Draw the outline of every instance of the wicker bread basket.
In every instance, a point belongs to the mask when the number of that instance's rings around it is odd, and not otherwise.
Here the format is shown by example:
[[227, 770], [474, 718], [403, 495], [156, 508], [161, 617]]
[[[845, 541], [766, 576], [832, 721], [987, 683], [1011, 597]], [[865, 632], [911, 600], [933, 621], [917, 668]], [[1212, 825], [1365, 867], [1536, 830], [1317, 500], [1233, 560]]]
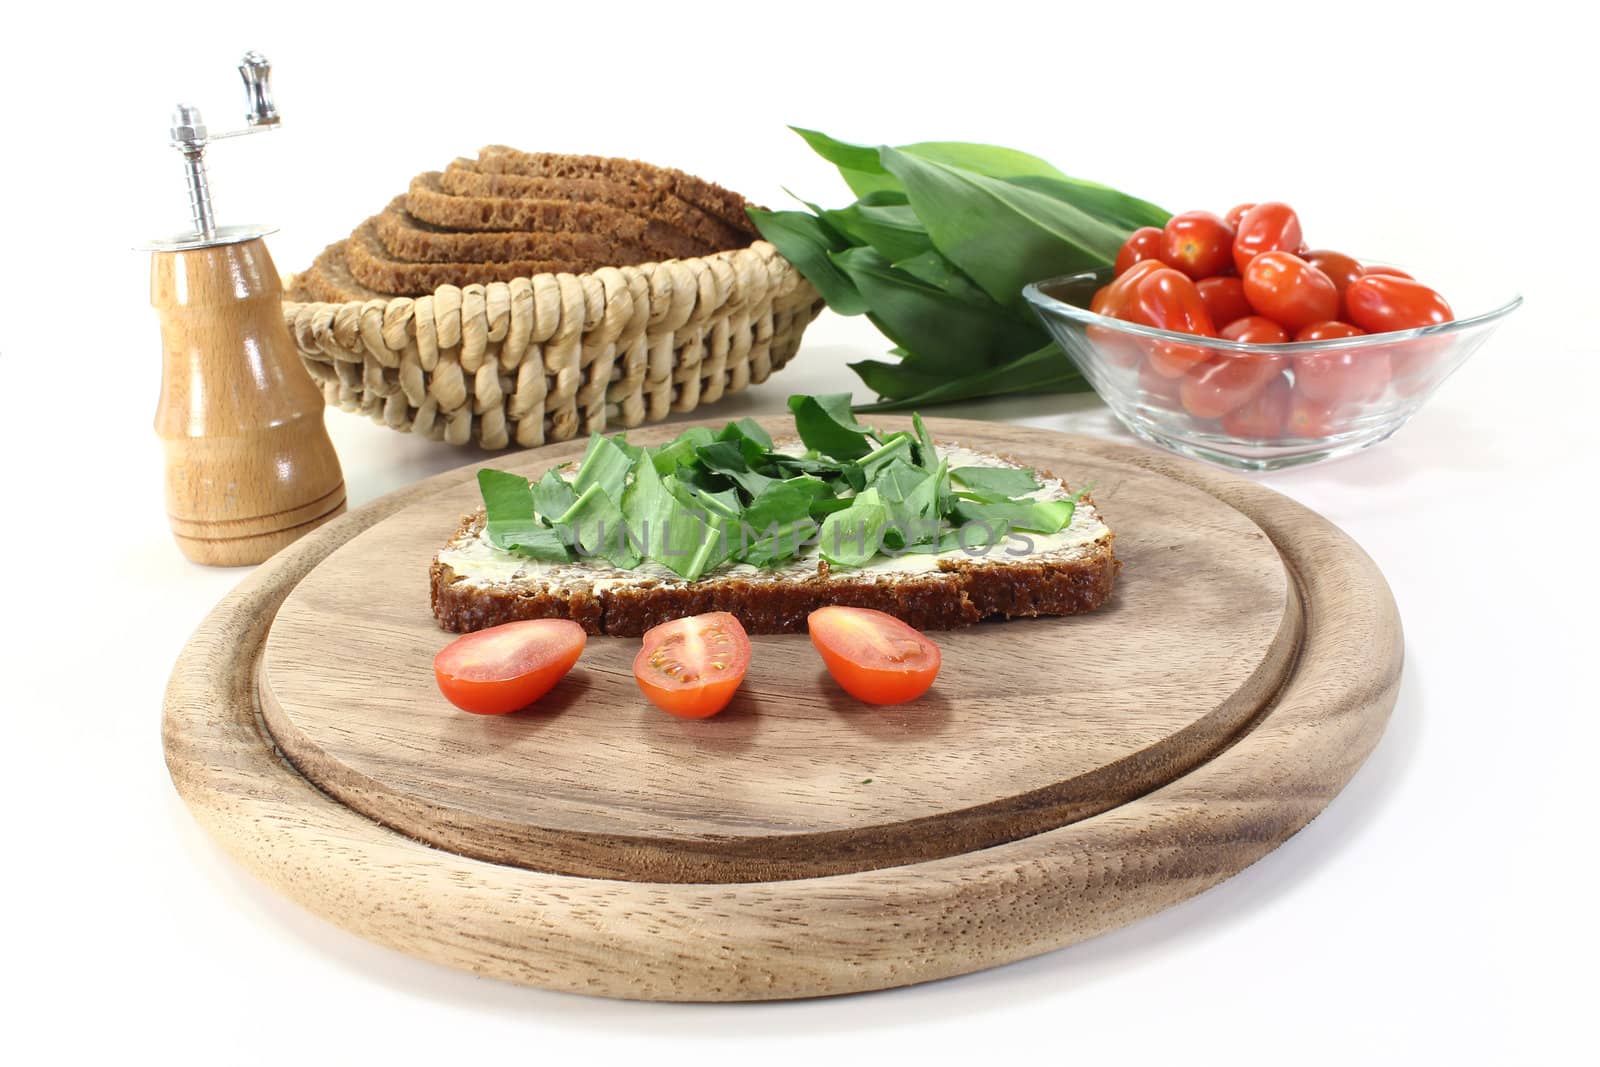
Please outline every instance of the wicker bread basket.
[[600, 269], [584, 274], [544, 274], [484, 285], [441, 286], [428, 296], [331, 303], [284, 302], [284, 317], [308, 370], [331, 405], [364, 413], [390, 427], [458, 445], [473, 443], [487, 449], [535, 446], [597, 431], [615, 431], [691, 410], [764, 379], [794, 356], [805, 328], [824, 306], [816, 290], [766, 241], [693, 259]]

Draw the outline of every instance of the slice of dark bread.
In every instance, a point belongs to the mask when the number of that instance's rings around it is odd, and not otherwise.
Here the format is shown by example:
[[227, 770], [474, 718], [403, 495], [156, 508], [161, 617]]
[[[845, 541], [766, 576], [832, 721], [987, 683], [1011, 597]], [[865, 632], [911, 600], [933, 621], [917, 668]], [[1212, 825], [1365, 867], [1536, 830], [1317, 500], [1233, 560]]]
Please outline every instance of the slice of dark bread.
[[418, 263], [449, 263], [523, 260], [565, 260], [585, 262], [597, 267], [637, 265], [658, 259], [661, 255], [638, 240], [625, 240], [587, 232], [452, 231], [418, 220], [405, 209], [405, 196], [396, 198], [374, 221], [380, 242], [393, 258]]
[[[1094, 610], [1110, 597], [1120, 565], [1113, 552], [1114, 534], [1102, 521], [1090, 498], [1084, 497], [1068, 530], [1074, 538], [1060, 547], [1013, 558], [998, 551], [972, 558], [958, 552], [922, 558], [916, 572], [835, 569], [816, 557], [774, 573], [725, 567], [691, 584], [665, 572], [622, 571], [600, 562], [551, 565], [525, 564], [490, 547], [482, 537], [483, 513], [469, 514], [430, 566], [431, 604], [440, 627], [453, 632], [467, 632], [523, 619], [570, 618], [590, 633], [635, 637], [663, 621], [711, 611], [730, 611], [753, 634], [804, 632], [809, 612], [828, 605], [868, 606], [892, 614], [918, 629], [945, 630], [973, 624], [985, 618], [1066, 615]], [[487, 557], [500, 574], [481, 573], [468, 559]]]
[[475, 168], [480, 172], [556, 178], [605, 178], [666, 191], [735, 227], [754, 235], [755, 229], [746, 212], [751, 205], [742, 195], [674, 168], [661, 167], [635, 160], [587, 155], [525, 152], [503, 145], [490, 145], [481, 148]]
[[441, 188], [455, 196], [561, 200], [607, 204], [635, 215], [665, 223], [717, 251], [747, 246], [755, 236], [749, 225], [739, 227], [711, 215], [668, 190], [604, 178], [563, 178], [477, 171], [474, 161], [456, 160], [441, 174]]
[[379, 240], [375, 219], [370, 219], [356, 230], [347, 241], [344, 255], [351, 274], [362, 285], [376, 291], [393, 295], [415, 295], [428, 293], [442, 285], [462, 286], [503, 281], [545, 273], [582, 273], [592, 267], [590, 263], [577, 260], [523, 260], [447, 263], [416, 263], [395, 259]]

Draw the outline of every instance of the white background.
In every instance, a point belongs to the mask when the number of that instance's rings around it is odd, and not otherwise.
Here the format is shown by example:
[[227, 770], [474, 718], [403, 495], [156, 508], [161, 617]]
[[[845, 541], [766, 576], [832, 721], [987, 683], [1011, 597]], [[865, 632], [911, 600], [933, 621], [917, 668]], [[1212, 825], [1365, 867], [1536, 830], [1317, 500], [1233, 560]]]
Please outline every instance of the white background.
[[[1595, 77], [1590, 34], [1544, 5], [1368, 5], [944, 4], [611, 4], [249, 5], [31, 5], [10, 12], [0, 42], [0, 132], [4, 132], [0, 456], [5, 466], [3, 658], [8, 1005], [0, 1043], [35, 1063], [157, 1051], [167, 1062], [613, 1062], [959, 1061], [1020, 1053], [1058, 1062], [1571, 1062], [1595, 993], [1593, 753], [1597, 702], [1578, 673], [1594, 658], [1596, 444]], [[247, 46], [272, 58], [283, 130], [213, 149], [210, 169], [222, 222], [275, 221], [274, 256], [291, 271], [403, 189], [408, 177], [487, 143], [632, 156], [693, 171], [776, 206], [787, 188], [833, 205], [848, 199], [834, 173], [783, 127], [792, 122], [868, 143], [961, 138], [1015, 146], [1178, 210], [1277, 197], [1299, 207], [1310, 240], [1527, 295], [1528, 304], [1396, 439], [1358, 458], [1261, 479], [1337, 521], [1375, 557], [1391, 581], [1406, 625], [1408, 664], [1393, 724], [1371, 761], [1318, 821], [1255, 868], [1184, 906], [1099, 940], [1012, 967], [920, 988], [813, 1003], [724, 1007], [633, 1005], [531, 991], [450, 972], [356, 940], [261, 888], [198, 830], [165, 777], [158, 730], [162, 683], [188, 633], [242, 574], [187, 565], [166, 535], [153, 433], [160, 348], [138, 241], [187, 222], [178, 158], [163, 142], [172, 103], [197, 103], [216, 128], [236, 124], [242, 97], [232, 65]], [[477, 457], [329, 412], [354, 504]], [[828, 315], [814, 325], [794, 366], [725, 411], [774, 410], [786, 393], [851, 387], [844, 364], [887, 347], [866, 324]], [[1031, 398], [940, 411], [1122, 436], [1089, 398]]]

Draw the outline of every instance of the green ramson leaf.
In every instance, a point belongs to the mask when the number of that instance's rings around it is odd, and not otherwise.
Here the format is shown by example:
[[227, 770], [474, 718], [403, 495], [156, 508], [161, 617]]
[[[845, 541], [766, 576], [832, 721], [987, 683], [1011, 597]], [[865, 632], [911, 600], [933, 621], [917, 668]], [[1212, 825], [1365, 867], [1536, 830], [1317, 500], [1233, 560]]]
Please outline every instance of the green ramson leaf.
[[576, 494], [569, 483], [560, 474], [557, 470], [552, 469], [545, 472], [533, 489], [533, 497], [537, 513], [546, 520], [552, 520], [565, 512], [576, 501]]
[[717, 437], [706, 427], [691, 427], [660, 448], [652, 451], [652, 462], [657, 472], [663, 476], [670, 474], [679, 467], [696, 462], [696, 449], [711, 444]]
[[[974, 305], [992, 307], [993, 302], [986, 293], [958, 270], [941, 254], [934, 248], [914, 256], [892, 263], [893, 268], [940, 290], [952, 298]], [[903, 357], [909, 353], [903, 349], [894, 353]]]
[[878, 554], [881, 534], [889, 515], [875, 489], [868, 488], [857, 495], [848, 508], [829, 515], [824, 521], [818, 535], [819, 552], [830, 564], [843, 567], [860, 567]]
[[1059, 348], [1052, 343], [999, 366], [982, 368], [960, 378], [948, 378], [930, 385], [930, 377], [912, 365], [865, 361], [850, 365], [881, 398], [877, 403], [860, 406], [862, 411], [890, 411], [1017, 392], [1037, 393], [1082, 391], [1090, 388], [1081, 374]]
[[788, 403], [795, 418], [797, 432], [806, 447], [838, 460], [853, 460], [867, 454], [873, 448], [867, 437], [867, 428], [859, 425], [851, 412], [851, 395], [846, 393], [812, 396], [790, 396]]
[[760, 494], [775, 479], [750, 469], [747, 455], [735, 441], [716, 441], [697, 450], [697, 456], [704, 467], [730, 480], [752, 498]]
[[901, 179], [917, 216], [923, 220], [936, 248], [1002, 306], [1020, 306], [1022, 289], [1029, 282], [1054, 275], [1090, 269], [1113, 261], [1128, 233], [1070, 204], [1029, 188], [889, 148], [879, 151], [884, 167]]
[[621, 500], [627, 475], [632, 467], [634, 458], [617, 441], [597, 433], [592, 435], [587, 449], [572, 484], [573, 491], [581, 498], [589, 488], [597, 486], [613, 501]]
[[856, 245], [869, 246], [891, 261], [920, 255], [934, 248], [926, 229], [908, 204], [876, 206], [859, 201], [847, 208], [823, 212], [822, 217], [835, 229]]
[[1160, 207], [1101, 184], [1062, 176], [1020, 176], [1010, 179], [1013, 184], [1040, 192], [1073, 205], [1119, 228], [1130, 232], [1144, 226], [1164, 227], [1171, 214]]
[[753, 419], [745, 417], [729, 423], [717, 436], [717, 440], [732, 441], [748, 441], [757, 446], [757, 453], [772, 449], [773, 441], [769, 434]]
[[1070, 181], [1068, 177], [1043, 159], [1020, 151], [999, 146], [961, 142], [922, 142], [899, 147], [898, 151], [924, 159], [999, 179], [1012, 179], [1032, 177]]
[[801, 554], [804, 549], [812, 543], [818, 529], [817, 523], [809, 517], [788, 523], [755, 530], [751, 533], [751, 542], [742, 555], [743, 561], [753, 566], [766, 568], [776, 566]]
[[878, 158], [877, 148], [838, 141], [821, 132], [790, 126], [792, 130], [801, 136], [816, 153], [838, 168], [842, 177], [856, 196], [864, 197], [878, 191], [899, 189], [899, 182], [886, 172]]
[[571, 530], [573, 541], [585, 554], [602, 558], [623, 569], [638, 567], [642, 557], [635, 539], [640, 536], [639, 531], [630, 531], [620, 508], [597, 483], [589, 486], [557, 521], [557, 525]]
[[633, 478], [624, 493], [621, 505], [623, 519], [634, 542], [643, 546], [643, 554], [647, 558], [659, 561], [662, 548], [662, 538], [670, 515], [676, 502], [664, 486], [663, 479], [653, 462], [647, 459], [635, 464]]
[[961, 524], [980, 522], [993, 526], [1004, 524], [1016, 529], [1047, 534], [1057, 533], [1070, 522], [1075, 510], [1074, 500], [1018, 501], [981, 502], [962, 500], [957, 502], [954, 509], [957, 522]]
[[953, 296], [895, 268], [872, 248], [859, 247], [831, 255], [834, 263], [849, 276], [870, 305], [872, 320], [890, 339], [914, 353], [918, 361], [928, 369], [943, 374], [965, 374], [979, 366], [1001, 362], [1038, 347], [1047, 339], [1042, 328], [995, 304], [976, 304]]
[[848, 277], [831, 262], [829, 254], [849, 247], [849, 243], [834, 233], [818, 218], [804, 212], [769, 212], [751, 208], [747, 213], [763, 238], [773, 244], [784, 257], [794, 264], [819, 292], [829, 307], [843, 315], [856, 315], [867, 311], [867, 305]]
[[870, 481], [876, 478], [883, 467], [898, 460], [909, 460], [913, 453], [913, 437], [904, 431], [890, 435], [881, 445], [859, 460], [864, 476]]
[[774, 481], [759, 495], [743, 513], [743, 521], [760, 531], [772, 524], [785, 524], [809, 517], [812, 504], [830, 494], [826, 483], [811, 477], [803, 476], [783, 481]]
[[533, 520], [536, 512], [533, 489], [528, 480], [520, 475], [489, 468], [479, 469], [477, 477], [481, 495], [485, 505], [487, 523], [491, 525], [511, 521]]
[[485, 530], [490, 542], [498, 548], [534, 559], [563, 563], [570, 559], [570, 551], [557, 532], [535, 517], [534, 492], [527, 479], [519, 475], [486, 468], [477, 472], [480, 491], [484, 501], [486, 517]]
[[987, 500], [999, 500], [1025, 496], [1042, 488], [1031, 469], [979, 467], [952, 468], [950, 474], [955, 481]]

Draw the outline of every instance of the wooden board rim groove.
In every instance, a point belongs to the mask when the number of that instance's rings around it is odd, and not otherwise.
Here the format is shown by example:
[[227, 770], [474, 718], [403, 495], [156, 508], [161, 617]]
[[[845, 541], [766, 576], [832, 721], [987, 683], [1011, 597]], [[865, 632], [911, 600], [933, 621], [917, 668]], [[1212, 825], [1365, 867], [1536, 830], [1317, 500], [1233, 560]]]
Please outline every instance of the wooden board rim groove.
[[[1006, 428], [1159, 473], [1208, 492], [1249, 516], [1274, 540], [1302, 594], [1306, 631], [1301, 663], [1260, 723], [1207, 763], [1134, 801], [1079, 822], [976, 852], [880, 870], [787, 881], [713, 884], [624, 882], [548, 874], [456, 856], [407, 839], [337, 803], [282, 763], [257, 725], [253, 660], [277, 605], [299, 578], [343, 541], [460, 474], [449, 472], [375, 502], [316, 532], [256, 571], [214, 610], [181, 655], [168, 690], [162, 730], [170, 772], [190, 808], [219, 842], [259, 877], [319, 915], [373, 940], [438, 962], [522, 983], [609, 996], [661, 1000], [739, 1000], [801, 997], [891, 987], [964, 973], [1061, 947], [1127, 923], [1199, 892], [1249, 865], [1313, 818], [1349, 779], [1376, 743], [1395, 700], [1401, 663], [1400, 630], [1392, 599], [1374, 565], [1346, 536], [1309, 510], [1247, 481], [1140, 448], [1016, 427]], [[884, 897], [894, 897], [891, 935]]]

